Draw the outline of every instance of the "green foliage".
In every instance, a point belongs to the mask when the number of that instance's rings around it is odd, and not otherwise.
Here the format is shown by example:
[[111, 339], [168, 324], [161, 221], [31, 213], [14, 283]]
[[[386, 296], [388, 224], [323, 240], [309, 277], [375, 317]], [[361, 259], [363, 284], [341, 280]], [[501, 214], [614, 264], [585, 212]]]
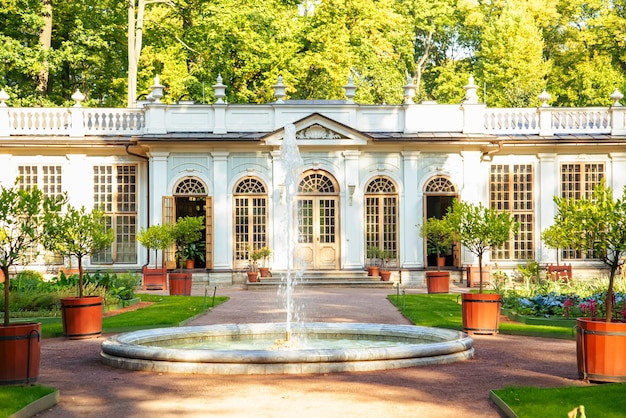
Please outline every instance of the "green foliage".
[[[173, 231], [171, 225], [163, 225], [155, 224], [157, 225], [152, 225], [146, 229], [142, 228], [137, 235], [137, 240], [145, 247], [151, 250], [155, 250], [155, 255], [157, 255], [157, 251], [164, 251], [174, 243]], [[155, 262], [156, 264], [156, 257]]]
[[444, 256], [450, 249], [453, 242], [454, 235], [449, 223], [444, 219], [438, 219], [433, 217], [426, 220], [420, 229], [420, 236], [426, 239], [430, 249], [432, 249], [432, 254], [434, 254], [438, 257]]
[[[43, 232], [47, 227], [46, 219], [60, 209], [64, 196], [54, 199], [46, 198], [42, 191], [35, 187], [29, 190], [22, 190], [18, 185], [18, 179], [12, 187], [1, 186], [0, 191], [0, 266], [5, 278], [9, 281], [9, 268], [24, 260], [27, 251], [36, 246], [43, 237]], [[4, 286], [4, 326], [9, 325], [10, 309], [10, 286]]]
[[564, 244], [572, 248], [586, 252], [594, 251], [596, 257], [603, 261], [610, 268], [610, 274], [606, 297], [607, 322], [611, 320], [613, 303], [614, 279], [617, 271], [624, 263], [624, 258], [626, 254], [626, 187], [621, 198], [615, 199], [611, 188], [605, 186], [603, 180], [594, 190], [591, 198], [567, 199], [556, 196], [554, 198], [557, 208], [553, 229], [557, 235], [564, 237]]
[[92, 255], [111, 245], [114, 239], [114, 231], [106, 226], [106, 221], [104, 213], [98, 209], [94, 209], [88, 212], [84, 206], [78, 209], [68, 205], [64, 213], [52, 213], [47, 215], [44, 246], [55, 253], [68, 257], [74, 257], [78, 260], [79, 276], [79, 296], [83, 297], [83, 272], [82, 263], [85, 256]]
[[190, 244], [199, 242], [202, 237], [202, 232], [205, 228], [204, 217], [184, 217], [178, 219], [172, 230], [172, 236], [177, 248], [177, 256], [179, 260], [181, 269], [182, 269], [185, 260], [187, 259], [188, 252], [187, 248]]
[[482, 259], [485, 252], [492, 248], [500, 246], [510, 239], [511, 235], [517, 233], [519, 225], [508, 211], [501, 211], [483, 206], [482, 203], [474, 204], [458, 200], [454, 200], [453, 204], [444, 218], [452, 230], [454, 239], [457, 240], [471, 252], [478, 257], [480, 273], [480, 293], [483, 289], [482, 272]]

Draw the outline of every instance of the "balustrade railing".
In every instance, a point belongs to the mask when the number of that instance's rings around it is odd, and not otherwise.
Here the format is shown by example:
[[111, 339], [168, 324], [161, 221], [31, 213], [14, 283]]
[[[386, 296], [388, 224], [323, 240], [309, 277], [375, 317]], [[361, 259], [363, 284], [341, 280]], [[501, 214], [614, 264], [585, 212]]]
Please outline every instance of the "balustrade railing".
[[[197, 121], [203, 121], [202, 132], [218, 132], [218, 120], [222, 127], [233, 126], [239, 131], [259, 131], [267, 129], [267, 125], [254, 125], [256, 120], [273, 120], [277, 128], [291, 122], [281, 119], [282, 115], [289, 117], [289, 113], [281, 113], [276, 105], [259, 105], [258, 111], [254, 106], [240, 107], [237, 112], [232, 112], [238, 119], [228, 120], [235, 117], [223, 110], [229, 105], [224, 104], [219, 106], [166, 105], [150, 106], [140, 109], [112, 108], [84, 108], [75, 106], [67, 108], [13, 108], [0, 105], [0, 138], [15, 135], [57, 135], [74, 137], [95, 136], [127, 136], [151, 133], [161, 134], [184, 131], [186, 121], [192, 121], [197, 129]], [[546, 136], [570, 134], [603, 134], [626, 135], [625, 116], [625, 107], [563, 108], [542, 107], [536, 108], [488, 108], [480, 104], [450, 111], [450, 105], [442, 106], [440, 112], [433, 112], [433, 107], [422, 108], [414, 103], [411, 107], [411, 118], [429, 118], [429, 132], [449, 132], [450, 126], [462, 127], [462, 132], [497, 135], [539, 135]], [[361, 121], [372, 113], [370, 107], [353, 104], [340, 104], [355, 113], [354, 121]], [[379, 128], [389, 131], [394, 129], [399, 132], [411, 133], [419, 128], [408, 128], [406, 118], [395, 118], [397, 122]], [[302, 114], [319, 113], [333, 117], [333, 110], [328, 107], [317, 108], [315, 103], [298, 103], [303, 107]], [[395, 114], [408, 108], [389, 105], [389, 112]], [[373, 121], [368, 128], [375, 132], [378, 125]], [[385, 108], [380, 107], [375, 115], [378, 119]], [[240, 124], [243, 116], [250, 123]], [[264, 116], [255, 118], [259, 113]], [[463, 118], [454, 122], [454, 118]]]

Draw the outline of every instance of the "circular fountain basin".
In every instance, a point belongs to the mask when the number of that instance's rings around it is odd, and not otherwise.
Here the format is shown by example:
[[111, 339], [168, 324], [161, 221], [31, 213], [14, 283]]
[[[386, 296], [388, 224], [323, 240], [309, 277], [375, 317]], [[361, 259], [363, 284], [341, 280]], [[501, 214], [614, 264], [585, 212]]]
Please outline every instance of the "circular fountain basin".
[[358, 347], [348, 343], [346, 348], [314, 348], [276, 349], [262, 345], [248, 349], [224, 349], [172, 348], [172, 345], [188, 345], [202, 342], [281, 339], [285, 338], [285, 324], [271, 323], [267, 324], [232, 324], [153, 329], [120, 334], [110, 337], [102, 343], [101, 359], [103, 363], [115, 367], [133, 370], [180, 373], [213, 374], [299, 374], [381, 370], [455, 362], [473, 357], [473, 340], [464, 333], [452, 330], [406, 325], [367, 324], [361, 323], [308, 323], [292, 325], [292, 334], [303, 340], [356, 340]]

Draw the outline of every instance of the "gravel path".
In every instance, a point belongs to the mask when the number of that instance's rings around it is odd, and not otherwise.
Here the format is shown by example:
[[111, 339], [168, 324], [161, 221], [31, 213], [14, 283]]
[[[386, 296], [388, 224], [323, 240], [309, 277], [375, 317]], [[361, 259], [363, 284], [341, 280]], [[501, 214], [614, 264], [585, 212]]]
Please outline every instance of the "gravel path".
[[[60, 388], [62, 402], [39, 417], [200, 417], [215, 416], [238, 417], [394, 417], [400, 416], [431, 417], [500, 417], [499, 412], [488, 399], [489, 390], [514, 385], [554, 387], [583, 383], [577, 379], [575, 341], [499, 335], [475, 337], [476, 355], [474, 359], [453, 364], [374, 372], [308, 375], [221, 376], [166, 374], [121, 370], [102, 365], [99, 360], [100, 345], [104, 338], [85, 340], [46, 339], [43, 343], [41, 369], [39, 383]], [[305, 319], [309, 321], [345, 322], [408, 323], [386, 299], [390, 291], [382, 289], [318, 288], [307, 289], [296, 297], [303, 302]], [[217, 294], [230, 296], [231, 300], [193, 321], [191, 325], [252, 322], [284, 322], [284, 315], [274, 290], [254, 290], [220, 289]]]

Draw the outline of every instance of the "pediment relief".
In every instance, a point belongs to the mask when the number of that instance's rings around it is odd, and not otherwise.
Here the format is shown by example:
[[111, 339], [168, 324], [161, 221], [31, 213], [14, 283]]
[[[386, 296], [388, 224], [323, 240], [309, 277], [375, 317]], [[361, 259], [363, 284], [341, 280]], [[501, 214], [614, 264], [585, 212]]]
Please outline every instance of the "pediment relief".
[[[317, 146], [321, 145], [330, 146], [357, 146], [366, 145], [370, 139], [368, 135], [342, 123], [338, 122], [323, 115], [317, 114], [312, 114], [307, 117], [295, 122], [296, 132], [296, 138], [298, 145], [304, 145]], [[274, 145], [279, 146], [282, 141], [284, 134], [284, 127], [266, 135], [263, 139], [267, 145]]]
[[296, 132], [296, 140], [304, 140], [321, 139], [325, 140], [332, 139], [348, 139], [335, 132], [329, 129], [318, 124], [315, 124]]

